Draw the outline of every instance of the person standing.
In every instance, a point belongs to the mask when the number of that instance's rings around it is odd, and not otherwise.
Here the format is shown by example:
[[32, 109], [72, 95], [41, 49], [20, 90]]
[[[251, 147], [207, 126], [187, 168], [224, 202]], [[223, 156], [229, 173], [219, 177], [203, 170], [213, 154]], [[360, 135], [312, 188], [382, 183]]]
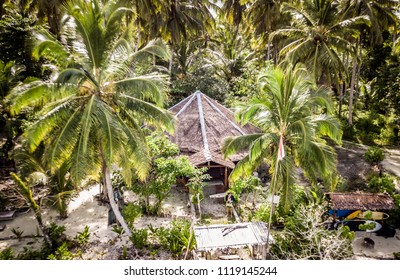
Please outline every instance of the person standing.
[[233, 212], [234, 198], [231, 192], [228, 192], [226, 196], [225, 197], [225, 204], [226, 208], [227, 216], [232, 218], [233, 216]]

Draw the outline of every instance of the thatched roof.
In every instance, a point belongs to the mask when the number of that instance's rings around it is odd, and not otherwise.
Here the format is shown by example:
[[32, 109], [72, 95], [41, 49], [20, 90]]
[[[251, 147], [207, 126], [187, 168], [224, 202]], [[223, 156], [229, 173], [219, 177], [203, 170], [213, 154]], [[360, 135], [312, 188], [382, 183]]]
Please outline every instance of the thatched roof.
[[199, 91], [197, 91], [169, 109], [177, 118], [177, 124], [175, 134], [170, 137], [171, 141], [178, 145], [181, 153], [188, 155], [191, 162], [196, 166], [211, 162], [231, 168], [235, 167], [234, 162], [244, 158], [244, 153], [233, 156], [226, 160], [221, 153], [221, 146], [225, 138], [231, 136], [237, 136], [259, 132], [257, 128], [251, 125], [240, 126], [235, 120], [233, 112]]
[[331, 208], [334, 210], [389, 210], [395, 208], [395, 205], [393, 199], [390, 195], [379, 193], [358, 193], [327, 193], [327, 195], [330, 200], [331, 204]]

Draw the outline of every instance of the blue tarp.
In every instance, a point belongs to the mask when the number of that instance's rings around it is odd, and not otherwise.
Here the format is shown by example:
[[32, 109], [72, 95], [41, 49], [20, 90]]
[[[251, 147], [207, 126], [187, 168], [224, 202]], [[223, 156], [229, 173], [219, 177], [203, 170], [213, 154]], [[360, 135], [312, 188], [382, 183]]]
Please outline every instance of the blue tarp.
[[340, 218], [341, 217], [346, 217], [350, 214], [354, 212], [356, 210], [329, 210], [328, 213], [330, 215], [334, 215], [334, 212], [336, 212], [336, 217]]

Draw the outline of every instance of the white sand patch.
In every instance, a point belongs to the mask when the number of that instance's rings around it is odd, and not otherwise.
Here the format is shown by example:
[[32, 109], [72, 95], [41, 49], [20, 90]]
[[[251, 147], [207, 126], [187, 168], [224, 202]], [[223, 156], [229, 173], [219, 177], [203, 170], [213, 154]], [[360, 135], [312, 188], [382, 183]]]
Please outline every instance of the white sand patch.
[[83, 190], [79, 193], [78, 197], [74, 198], [68, 205], [68, 213], [70, 213], [81, 206], [83, 204], [87, 202], [93, 202], [94, 198], [95, 195], [99, 194], [100, 190], [100, 189], [99, 185], [94, 185], [87, 189]]
[[370, 237], [367, 233], [367, 237], [371, 238], [375, 242], [374, 247], [370, 249], [363, 246], [362, 245], [364, 237], [364, 232], [356, 232], [356, 238], [353, 242], [353, 250], [355, 254], [355, 259], [394, 259], [393, 253], [400, 252], [400, 232], [397, 228], [396, 232], [396, 236], [387, 238], [380, 236], [376, 236], [376, 234], [372, 234]]

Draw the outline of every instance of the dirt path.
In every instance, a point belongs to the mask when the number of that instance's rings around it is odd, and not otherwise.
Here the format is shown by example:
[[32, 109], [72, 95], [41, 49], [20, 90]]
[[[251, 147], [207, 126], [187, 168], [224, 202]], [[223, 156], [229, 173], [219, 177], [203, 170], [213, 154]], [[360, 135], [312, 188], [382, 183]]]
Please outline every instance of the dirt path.
[[400, 149], [385, 149], [385, 156], [386, 156], [382, 163], [383, 167], [391, 173], [400, 178]]

